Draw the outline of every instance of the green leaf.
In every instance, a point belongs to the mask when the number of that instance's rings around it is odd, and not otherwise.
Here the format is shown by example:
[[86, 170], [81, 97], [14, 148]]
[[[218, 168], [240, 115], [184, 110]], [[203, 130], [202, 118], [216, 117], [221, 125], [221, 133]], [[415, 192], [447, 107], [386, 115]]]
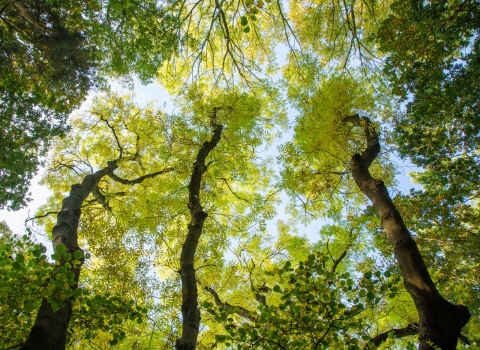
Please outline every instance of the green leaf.
[[249, 33], [250, 31], [250, 27], [248, 26], [243, 29], [243, 30], [245, 33]]
[[65, 244], [60, 244], [56, 246], [56, 253], [60, 254], [61, 255], [66, 253], [67, 251], [67, 246], [66, 248]]
[[246, 16], [242, 16], [241, 19], [241, 24], [242, 26], [246, 26], [248, 24], [248, 20]]
[[123, 8], [122, 4], [118, 3], [115, 3], [113, 6], [114, 11], [119, 12], [120, 12], [124, 9]]
[[81, 259], [84, 255], [82, 251], [80, 250], [76, 250], [74, 253], [74, 258], [77, 259]]
[[23, 264], [25, 260], [25, 258], [23, 254], [17, 254], [15, 258], [15, 261], [21, 264]]

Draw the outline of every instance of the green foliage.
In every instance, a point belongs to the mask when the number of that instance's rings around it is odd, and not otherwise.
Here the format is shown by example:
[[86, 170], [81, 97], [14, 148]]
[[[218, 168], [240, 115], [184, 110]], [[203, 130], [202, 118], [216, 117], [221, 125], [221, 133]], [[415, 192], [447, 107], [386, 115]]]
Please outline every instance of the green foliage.
[[337, 348], [360, 349], [370, 338], [365, 328], [365, 314], [368, 309], [377, 307], [385, 296], [397, 290], [398, 276], [392, 279], [391, 271], [368, 271], [360, 278], [353, 277], [347, 272], [338, 274], [326, 268], [327, 258], [319, 252], [294, 265], [289, 260], [280, 268], [275, 268], [266, 274], [273, 276], [276, 281], [267, 296], [269, 301], [276, 300], [266, 305], [259, 305], [250, 322], [242, 322], [233, 314], [208, 302], [202, 304], [208, 312], [225, 325], [225, 334], [216, 335], [217, 342], [240, 348], [250, 347], [261, 349], [300, 348], [314, 344], [323, 348], [333, 347]]
[[34, 243], [30, 233], [20, 237], [15, 236], [7, 230], [2, 230], [0, 238], [0, 322], [2, 330], [0, 337], [0, 347], [7, 348], [22, 343], [26, 338], [32, 326], [42, 298], [49, 298], [52, 307], [56, 308], [62, 305], [65, 295], [64, 291], [69, 291], [69, 280], [67, 271], [57, 271], [45, 255], [46, 248], [40, 244]]
[[[75, 301], [73, 310], [75, 317], [71, 323], [71, 330], [79, 332], [82, 335], [80, 339], [88, 341], [96, 338], [99, 334], [108, 333], [111, 337], [109, 343], [112, 347], [122, 341], [126, 336], [125, 325], [138, 325], [143, 323], [147, 312], [146, 308], [135, 304], [134, 300], [126, 298], [124, 296], [99, 293], [94, 293], [88, 290], [83, 290], [81, 294]], [[70, 342], [79, 337], [79, 334], [70, 333]]]
[[478, 143], [479, 127], [478, 102], [480, 98], [478, 84], [480, 44], [478, 33], [480, 22], [476, 4], [471, 2], [453, 1], [437, 1], [430, 3], [415, 1], [397, 1], [392, 4], [392, 12], [379, 29], [378, 40], [383, 50], [390, 53], [384, 70], [390, 80], [393, 91], [407, 103], [406, 112], [395, 121], [396, 131], [396, 141], [403, 156], [409, 156], [415, 164], [427, 167], [425, 171], [417, 176], [418, 181], [423, 184], [428, 191], [435, 195], [445, 194], [458, 200], [478, 191], [479, 174], [478, 169]]
[[[478, 190], [478, 5], [474, 2], [363, 1], [308, 1], [232, 0], [209, 2], [111, 0], [106, 2], [45, 0], [32, 3], [10, 2], [2, 4], [0, 28], [2, 47], [0, 127], [7, 133], [0, 141], [0, 205], [15, 209], [25, 204], [28, 185], [53, 136], [65, 136], [54, 140], [44, 181], [54, 193], [39, 213], [48, 232], [56, 224], [50, 215], [72, 185], [114, 160], [119, 168], [102, 179], [83, 207], [78, 235], [85, 254], [58, 245], [50, 263], [41, 247], [5, 233], [0, 256], [0, 302], [5, 348], [22, 342], [32, 324], [33, 313], [43, 297], [55, 311], [72, 301], [74, 310], [68, 335], [71, 349], [103, 348], [107, 349], [172, 348], [181, 331], [180, 307], [179, 254], [188, 229], [188, 186], [195, 157], [218, 124], [223, 126], [222, 140], [209, 156], [200, 191], [202, 206], [208, 215], [194, 261], [203, 314], [198, 348], [365, 348], [377, 334], [390, 332], [384, 347], [414, 348], [414, 339], [396, 340], [391, 330], [418, 321], [418, 314], [395, 269], [391, 245], [350, 175], [350, 159], [365, 149], [365, 125], [351, 126], [344, 119], [355, 114], [370, 118], [376, 131], [398, 145], [401, 153], [428, 169], [415, 177], [426, 189], [397, 199], [397, 204], [422, 251], [440, 292], [450, 300], [478, 309], [478, 204], [475, 198]], [[107, 91], [94, 97], [91, 105], [71, 117], [67, 128], [66, 117], [83, 100], [98, 74], [103, 78], [116, 77], [128, 84], [137, 75], [143, 83], [156, 78], [175, 96], [177, 109], [170, 115], [151, 104], [141, 108], [128, 97]], [[373, 176], [392, 186], [396, 172], [386, 151], [369, 167]], [[285, 129], [292, 138], [280, 145], [277, 163], [262, 153]], [[275, 57], [282, 43], [290, 49], [279, 85]], [[299, 221], [310, 222], [320, 238], [315, 244], [297, 232]], [[291, 196], [283, 219], [277, 223], [278, 235], [272, 229], [277, 207], [285, 192]], [[472, 343], [480, 337], [477, 311], [465, 331]], [[87, 259], [76, 289], [71, 270]], [[286, 120], [287, 101], [299, 114]], [[407, 104], [403, 114], [389, 89]], [[394, 121], [395, 135], [389, 126], [381, 128], [385, 121]], [[30, 20], [17, 5], [23, 3]]]
[[2, 45], [0, 52], [0, 96], [2, 103], [0, 110], [0, 128], [4, 130], [0, 145], [0, 176], [2, 180], [0, 187], [0, 208], [6, 207], [16, 210], [28, 203], [28, 184], [41, 164], [40, 159], [45, 156], [51, 139], [65, 134], [67, 128], [66, 120], [69, 113], [80, 105], [93, 85], [100, 82], [97, 76], [97, 69], [103, 77], [136, 74], [145, 82], [152, 79], [163, 61], [176, 51], [181, 42], [175, 29], [179, 21], [154, 0], [133, 5], [129, 2], [108, 1], [103, 3], [95, 0], [83, 1], [51, 1], [41, 0], [32, 2], [16, 1], [1, 1], [0, 38]]
[[[46, 248], [40, 244], [34, 243], [31, 234], [27, 234], [21, 237], [14, 236], [5, 229], [0, 238], [0, 322], [2, 329], [0, 337], [0, 347], [7, 348], [24, 342], [31, 328], [42, 299], [51, 304], [52, 309], [56, 311], [65, 306], [65, 302], [73, 302], [73, 312], [75, 316], [71, 323], [71, 330], [78, 329], [83, 329], [82, 335], [83, 339], [92, 339], [100, 332], [108, 332], [111, 336], [110, 344], [114, 345], [125, 337], [123, 329], [125, 322], [134, 321], [137, 325], [144, 321], [147, 309], [139, 305], [135, 305], [134, 301], [123, 296], [98, 293], [94, 293], [87, 289], [73, 289], [76, 283], [72, 272], [67, 268], [67, 264], [75, 265], [79, 261], [73, 260], [63, 244], [57, 247], [57, 253], [52, 256], [56, 262], [63, 261], [65, 265], [55, 269], [55, 264], [50, 263], [45, 255]], [[79, 250], [74, 253], [75, 259], [83, 256]]]
[[0, 97], [2, 101], [0, 109], [0, 127], [3, 131], [0, 147], [1, 158], [0, 163], [0, 175], [2, 179], [0, 187], [0, 208], [7, 207], [15, 210], [27, 204], [28, 186], [40, 163], [38, 158], [45, 155], [50, 139], [65, 132], [67, 115], [82, 102], [92, 84], [95, 70], [94, 48], [80, 28], [72, 28], [66, 24], [66, 11], [61, 11], [53, 2], [43, 1], [27, 2], [19, 1], [13, 2], [1, 1], [2, 17], [0, 21], [0, 39], [2, 46], [0, 53]]
[[372, 38], [378, 28], [378, 22], [385, 18], [389, 11], [390, 1], [353, 0], [337, 2], [320, 0], [312, 1], [296, 1], [291, 3], [290, 15], [291, 21], [295, 28], [295, 33], [303, 47], [300, 54], [304, 52], [314, 53], [322, 67], [336, 71], [355, 71], [355, 67], [359, 66], [363, 74], [375, 77], [376, 66], [380, 55]]
[[[399, 208], [406, 219], [406, 223], [415, 235], [423, 256], [431, 270], [433, 279], [448, 299], [467, 306], [475, 315], [480, 303], [478, 292], [479, 283], [476, 278], [480, 259], [477, 248], [479, 243], [477, 229], [480, 218], [477, 203], [459, 203], [444, 196], [435, 196], [423, 191], [412, 191], [409, 196], [398, 196], [396, 200]], [[467, 327], [465, 332], [471, 340], [478, 339], [478, 336]], [[468, 259], [469, 263], [465, 264], [463, 259]]]
[[[315, 79], [305, 81], [309, 85], [292, 86], [289, 93], [300, 113], [296, 120], [293, 140], [280, 146], [279, 160], [283, 164], [282, 177], [282, 185], [297, 202], [301, 202], [301, 210], [315, 217], [319, 213], [330, 215], [335, 215], [342, 211], [347, 202], [357, 205], [365, 201], [363, 194], [359, 196], [355, 184], [350, 176], [350, 160], [353, 155], [361, 152], [365, 144], [363, 127], [353, 128], [344, 119], [356, 113], [367, 116], [376, 115], [375, 111], [382, 109], [373, 99], [371, 91], [357, 84], [355, 80], [338, 76], [327, 77], [315, 69], [311, 73], [318, 74]], [[387, 159], [380, 157], [371, 169], [374, 175], [388, 183], [392, 181], [395, 174], [393, 166]], [[294, 71], [289, 71], [288, 79], [294, 79], [296, 76]]]

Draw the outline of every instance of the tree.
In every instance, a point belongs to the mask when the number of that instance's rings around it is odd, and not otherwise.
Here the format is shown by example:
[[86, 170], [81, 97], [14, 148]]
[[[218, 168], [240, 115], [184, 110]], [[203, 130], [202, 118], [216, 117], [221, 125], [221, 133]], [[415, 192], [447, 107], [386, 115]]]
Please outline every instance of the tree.
[[479, 98], [477, 82], [478, 72], [479, 41], [476, 33], [479, 27], [478, 4], [470, 1], [442, 1], [431, 3], [411, 2], [393, 2], [392, 12], [379, 29], [378, 40], [383, 50], [389, 52], [385, 69], [386, 74], [391, 82], [394, 93], [407, 103], [405, 113], [395, 120], [397, 142], [401, 155], [410, 157], [414, 163], [427, 168], [417, 178], [431, 194], [445, 195], [455, 201], [476, 195], [477, 173], [474, 164], [478, 163], [477, 155], [478, 119], [477, 106]]
[[[432, 143], [445, 159], [436, 173], [436, 158], [423, 137], [414, 155], [431, 168], [418, 178], [429, 178], [424, 192], [393, 198], [385, 186], [393, 186], [396, 171], [387, 153], [380, 153], [380, 143], [397, 142], [388, 126], [380, 129], [388, 121], [406, 120], [438, 97], [428, 91], [434, 86], [446, 89], [458, 70], [465, 79], [474, 79], [475, 17], [473, 3], [428, 4], [357, 1], [330, 3], [322, 1], [293, 3], [288, 20], [281, 1], [168, 2], [159, 8], [154, 4], [109, 3], [104, 13], [112, 31], [93, 31], [92, 38], [105, 37], [103, 72], [116, 76], [135, 71], [146, 81], [155, 74], [176, 96], [178, 111], [170, 116], [150, 106], [142, 109], [123, 96], [98, 97], [88, 112], [71, 120], [71, 133], [54, 143], [45, 180], [55, 193], [40, 215], [48, 229], [59, 230], [49, 217], [71, 184], [99, 175], [90, 197], [83, 196], [80, 241], [93, 257], [78, 280], [79, 263], [69, 262], [80, 244], [72, 233], [73, 247], [57, 245], [58, 271], [71, 270], [70, 284], [43, 301], [42, 308], [56, 317], [64, 314], [58, 343], [67, 343], [70, 303], [86, 293], [91, 297], [106, 287], [134, 299], [134, 319], [147, 309], [147, 322], [137, 325], [129, 321], [124, 330], [114, 333], [119, 317], [110, 318], [111, 329], [89, 312], [89, 308], [108, 314], [114, 306], [101, 308], [104, 298], [98, 295], [99, 305], [76, 308], [79, 315], [71, 321], [72, 347], [83, 348], [93, 341], [100, 347], [176, 346], [184, 349], [242, 346], [261, 348], [343, 347], [355, 349], [386, 346], [455, 349], [459, 338], [466, 343], [477, 338], [478, 315], [473, 313], [472, 322], [464, 328], [476, 304], [475, 266], [466, 268], [465, 253], [453, 260], [454, 248], [444, 246], [458, 238], [473, 251], [467, 256], [476, 259], [476, 249], [470, 244], [476, 233], [477, 203], [465, 199], [474, 192], [463, 167], [476, 159], [474, 129], [467, 127], [457, 135], [460, 141], [453, 147], [442, 146], [450, 129], [438, 126], [440, 141]], [[269, 57], [280, 39], [290, 48], [289, 60], [282, 71], [287, 100], [300, 114], [288, 123], [294, 136], [280, 146], [276, 165], [261, 156], [261, 147], [269, 146], [277, 129], [285, 128], [285, 101], [270, 73]], [[418, 47], [408, 42], [411, 27], [417, 40], [426, 34], [427, 47], [436, 48], [420, 71], [415, 71]], [[439, 95], [448, 103], [466, 95], [462, 112], [472, 109], [476, 99], [457, 82]], [[278, 223], [277, 235], [268, 223], [275, 215], [274, 203], [288, 193], [291, 200], [285, 212], [292, 217]], [[294, 233], [299, 222], [316, 223], [321, 241], [312, 243]], [[390, 90], [415, 93], [405, 117]], [[163, 45], [154, 45], [147, 21], [167, 35]], [[462, 284], [446, 269], [454, 264], [471, 275]], [[461, 174], [452, 169], [461, 143], [466, 145]], [[432, 19], [446, 15], [454, 34], [445, 34]], [[471, 46], [473, 55], [463, 65], [455, 56]], [[429, 133], [420, 118], [407, 130]], [[388, 21], [398, 22], [404, 32], [389, 34]], [[131, 46], [139, 32], [146, 52]], [[427, 239], [439, 239], [431, 252], [424, 252]], [[95, 325], [89, 334], [74, 328], [80, 325]], [[97, 172], [110, 162], [116, 171]], [[442, 122], [433, 114], [428, 115], [433, 126]], [[167, 55], [174, 53], [173, 59], [160, 66]], [[391, 73], [398, 69], [402, 73], [397, 80]], [[386, 60], [386, 70], [382, 74], [382, 55]], [[162, 23], [150, 15], [161, 14]], [[466, 28], [455, 21], [466, 19]], [[447, 192], [437, 185], [448, 183]], [[417, 19], [415, 11], [428, 15]]]
[[[47, 151], [51, 138], [66, 134], [68, 114], [81, 105], [93, 85], [105, 84], [101, 76], [122, 76], [136, 73], [145, 81], [151, 79], [163, 60], [176, 50], [175, 20], [153, 1], [132, 5], [128, 2], [122, 4], [115, 1], [99, 2], [95, 0], [85, 2], [69, 1], [6, 1], [0, 1], [0, 35], [2, 42], [0, 57], [0, 97], [2, 101], [0, 126], [6, 132], [0, 143], [1, 160], [0, 167], [2, 182], [0, 186], [0, 208], [6, 207], [16, 210], [28, 202], [28, 186]], [[141, 41], [134, 40], [138, 36], [143, 36]], [[155, 39], [158, 34], [163, 40]]]
[[[406, 109], [394, 121], [396, 143], [402, 156], [407, 157], [414, 163], [425, 168], [414, 177], [425, 189], [412, 193], [411, 198], [402, 198], [403, 213], [413, 218], [409, 222], [419, 240], [430, 246], [422, 252], [433, 266], [437, 267], [439, 284], [447, 283], [446, 293], [468, 305], [471, 310], [476, 310], [477, 303], [473, 293], [465, 292], [469, 288], [477, 288], [474, 283], [452, 283], [459, 273], [449, 273], [464, 264], [455, 264], [456, 259], [462, 256], [470, 260], [469, 267], [477, 265], [476, 249], [470, 249], [467, 242], [476, 240], [475, 220], [477, 211], [477, 175], [476, 171], [478, 135], [476, 116], [478, 93], [475, 81], [478, 74], [478, 20], [478, 4], [469, 1], [424, 3], [414, 1], [410, 2], [393, 2], [391, 14], [378, 31], [378, 41], [383, 50], [390, 52], [386, 62], [385, 73], [391, 82], [393, 92], [406, 103]], [[463, 272], [468, 282], [468, 266], [462, 266]]]
[[[419, 315], [420, 349], [428, 349], [438, 346], [444, 349], [455, 349], [461, 330], [471, 316], [465, 306], [458, 306], [446, 302], [435, 287], [417, 247], [392, 201], [383, 182], [370, 175], [369, 168], [380, 152], [379, 138], [374, 125], [368, 118], [349, 113], [349, 109], [358, 110], [375, 115], [375, 104], [367, 99], [362, 98], [362, 90], [357, 88], [353, 80], [339, 77], [327, 80], [319, 91], [305, 103], [302, 91], [295, 97], [300, 100], [299, 105], [305, 112], [298, 118], [296, 140], [284, 149], [284, 158], [289, 159], [295, 158], [295, 163], [284, 172], [285, 183], [293, 190], [306, 197], [305, 201], [313, 210], [324, 209], [315, 205], [328, 193], [344, 193], [343, 201], [359, 200], [356, 193], [352, 192], [350, 180], [354, 180], [356, 185], [372, 202], [378, 213], [399, 265], [407, 290], [412, 297]], [[363, 127], [367, 146], [360, 154], [353, 147], [357, 135], [351, 130], [345, 130], [344, 124], [349, 122]], [[439, 320], [454, 320], [459, 324], [435, 323]], [[319, 129], [323, 129], [322, 140], [315, 131]], [[312, 183], [321, 191], [311, 191]], [[338, 178], [336, 185], [328, 176]], [[321, 157], [315, 157], [323, 152], [327, 154]], [[322, 111], [316, 108], [321, 103]], [[347, 90], [352, 95], [344, 95]], [[333, 135], [333, 140], [325, 135]], [[329, 204], [335, 199], [330, 197]], [[374, 171], [383, 171], [377, 167]], [[350, 163], [345, 162], [350, 157]]]
[[[86, 125], [81, 120], [77, 120], [87, 130], [91, 129], [91, 125], [98, 128], [98, 123], [102, 122], [104, 137], [102, 141], [101, 133], [96, 133], [97, 138], [93, 139], [87, 133], [83, 142], [100, 142], [99, 144], [111, 144], [112, 148], [97, 148], [97, 151], [104, 152], [103, 156], [111, 157], [117, 152], [118, 158], [111, 162], [108, 168], [98, 171], [94, 175], [97, 179], [93, 186], [89, 186], [89, 190], [95, 197], [98, 205], [130, 220], [131, 212], [122, 207], [113, 204], [120, 193], [106, 183], [106, 188], [100, 187], [99, 182], [103, 176], [108, 176], [124, 190], [134, 185], [143, 185], [143, 182], [153, 184], [151, 180], [157, 176], [169, 173], [173, 171], [180, 172], [186, 167], [184, 158], [180, 154], [185, 153], [184, 157], [191, 152], [191, 145], [182, 145], [181, 138], [177, 142], [175, 134], [167, 142], [156, 147], [152, 147], [151, 140], [158, 140], [158, 136], [167, 137], [159, 130], [171, 128], [165, 122], [166, 115], [161, 112], [149, 108], [142, 110], [117, 95], [105, 100], [98, 100], [92, 108], [91, 114]], [[231, 142], [235, 142], [235, 133], [244, 132], [246, 127], [251, 132], [251, 141], [262, 137], [261, 130], [251, 120], [246, 123], [242, 122], [242, 118], [250, 117], [257, 108], [253, 104], [255, 100], [248, 96], [233, 94], [219, 98], [219, 107], [213, 107], [219, 121], [223, 120], [231, 127], [225, 132]], [[83, 141], [78, 136], [72, 135], [72, 139], [67, 139], [59, 147], [60, 154], [53, 164], [55, 170], [68, 176], [74, 175], [70, 171], [79, 172], [92, 169], [89, 159], [92, 155], [87, 147], [82, 149], [78, 155], [78, 144]], [[132, 180], [128, 180], [112, 173], [118, 164], [124, 164], [116, 171], [129, 177], [150, 167], [158, 167], [161, 162], [165, 162], [165, 168], [159, 171], [155, 171]], [[37, 332], [34, 326], [25, 347], [29, 349], [29, 341], [37, 346], [44, 347], [46, 339], [50, 341], [54, 337], [42, 337], [34, 339]], [[212, 114], [201, 116], [200, 113], [191, 117], [203, 119], [206, 126], [213, 124]], [[173, 119], [172, 128], [187, 127], [186, 119]], [[64, 309], [53, 310], [47, 301], [43, 301], [44, 308], [54, 315], [61, 315]], [[102, 253], [104, 259], [115, 259], [112, 263], [117, 263], [118, 253], [117, 249], [122, 247], [111, 246], [115, 253], [111, 256], [106, 256]], [[171, 178], [172, 183], [162, 191], [168, 191], [170, 186], [178, 186], [178, 182], [182, 177]], [[92, 248], [99, 243], [99, 235], [90, 237], [94, 240], [90, 246]], [[158, 189], [154, 188], [154, 192], [147, 196], [153, 199], [152, 195], [163, 197], [165, 192], [155, 193]], [[173, 206], [165, 213], [171, 216], [176, 209], [181, 202]], [[42, 324], [43, 315], [40, 311], [37, 323]], [[62, 226], [58, 223], [53, 229], [54, 234]], [[86, 151], [87, 158], [82, 162], [82, 151]], [[65, 340], [66, 329], [56, 332], [63, 335]], [[69, 317], [65, 316], [63, 324], [67, 325]], [[197, 108], [204, 109], [199, 99]], [[93, 176], [88, 174], [83, 182], [87, 181]], [[230, 186], [227, 179], [222, 177], [225, 181], [224, 186]], [[65, 308], [68, 314], [71, 306], [67, 304]], [[55, 177], [55, 184], [58, 184], [58, 173]], [[67, 253], [72, 254], [70, 251], [75, 248], [70, 246]], [[151, 229], [157, 230], [158, 226], [154, 224]], [[185, 293], [191, 293], [191, 289], [185, 289]], [[105, 191], [113, 190], [112, 194], [105, 193]], [[65, 211], [60, 212], [59, 221]], [[206, 156], [203, 147], [200, 152]], [[184, 262], [184, 266], [189, 266], [189, 262]], [[78, 270], [74, 277], [78, 280]], [[232, 114], [231, 120], [225, 118]], [[70, 201], [64, 200], [64, 206]], [[200, 98], [197, 92], [195, 99]], [[196, 198], [192, 193], [191, 200]], [[185, 278], [193, 279], [186, 274]], [[104, 251], [106, 247], [98, 247]], [[54, 319], [50, 315], [46, 319]], [[95, 205], [90, 205], [95, 211]], [[137, 220], [136, 224], [143, 224]], [[72, 223], [69, 227], [76, 227]], [[193, 129], [194, 134], [199, 132]], [[69, 150], [69, 145], [74, 148]], [[76, 242], [76, 237], [71, 238]], [[143, 258], [143, 253], [138, 257]], [[241, 174], [246, 170], [240, 170]], [[80, 202], [74, 205], [80, 206]], [[80, 189], [86, 186], [82, 185]]]
[[435, 346], [445, 349], [455, 349], [461, 330], [469, 320], [470, 314], [467, 307], [450, 303], [443, 298], [436, 288], [430, 276], [423, 259], [400, 214], [393, 203], [383, 182], [371, 176], [368, 169], [380, 151], [378, 136], [372, 128], [371, 122], [366, 118], [362, 120], [357, 114], [346, 119], [356, 126], [363, 123], [367, 144], [365, 151], [352, 157], [351, 164], [352, 176], [360, 190], [371, 200], [377, 211], [387, 235], [394, 249], [395, 256], [401, 269], [405, 285], [415, 304], [419, 315], [420, 349], [430, 349]]
[[39, 164], [39, 157], [45, 156], [50, 139], [65, 132], [67, 115], [82, 102], [93, 82], [95, 64], [93, 54], [94, 49], [80, 29], [65, 27], [65, 13], [51, 3], [44, 1], [38, 1], [26, 3], [22, 1], [1, 1], [0, 34], [2, 42], [2, 49], [0, 53], [0, 91], [2, 103], [0, 125], [6, 132], [0, 144], [2, 156], [1, 169], [2, 184], [0, 190], [0, 206], [16, 209], [24, 205], [29, 183], [36, 171]]

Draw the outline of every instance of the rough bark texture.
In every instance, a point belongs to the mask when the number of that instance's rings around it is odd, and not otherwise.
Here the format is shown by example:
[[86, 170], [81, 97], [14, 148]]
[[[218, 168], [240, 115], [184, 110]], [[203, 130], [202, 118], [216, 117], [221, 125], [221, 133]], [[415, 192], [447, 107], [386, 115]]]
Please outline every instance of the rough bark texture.
[[[67, 248], [67, 252], [73, 254], [76, 250], [80, 250], [78, 243], [77, 231], [81, 213], [80, 209], [84, 201], [97, 185], [100, 179], [104, 176], [113, 172], [117, 167], [116, 162], [109, 162], [108, 166], [105, 168], [85, 177], [82, 184], [76, 184], [72, 185], [70, 194], [63, 201], [61, 210], [57, 217], [57, 223], [52, 232], [53, 236], [53, 247], [56, 252], [58, 244], [64, 244]], [[21, 350], [63, 350], [66, 346], [66, 339], [67, 331], [72, 311], [71, 301], [69, 298], [64, 301], [66, 306], [55, 312], [45, 298], [41, 304], [37, 317], [25, 344], [21, 348]], [[80, 274], [80, 267], [71, 269], [75, 276], [77, 282]]]
[[189, 199], [188, 206], [191, 216], [191, 220], [188, 226], [188, 233], [182, 248], [180, 264], [180, 271], [182, 286], [182, 334], [181, 338], [177, 340], [176, 348], [179, 350], [195, 350], [199, 330], [200, 320], [200, 316], [198, 308], [198, 299], [197, 284], [194, 265], [194, 259], [196, 250], [203, 228], [204, 222], [208, 215], [204, 212], [200, 202], [200, 188], [202, 176], [207, 169], [205, 162], [207, 156], [217, 145], [221, 137], [222, 129], [222, 125], [216, 125], [212, 138], [209, 142], [205, 142], [199, 151], [195, 161], [193, 170], [189, 186]]
[[410, 233], [406, 227], [400, 214], [393, 203], [382, 180], [373, 178], [369, 172], [369, 167], [380, 152], [380, 146], [378, 136], [369, 119], [358, 115], [346, 117], [345, 121], [357, 126], [363, 126], [367, 140], [367, 148], [363, 153], [354, 155], [351, 160], [351, 169], [352, 175], [358, 187], [372, 202], [377, 211], [389, 240], [393, 247], [394, 253], [400, 267], [406, 288], [413, 299], [419, 316], [419, 350], [433, 349], [435, 345], [443, 350], [455, 350], [461, 328], [469, 321], [470, 314], [466, 306], [455, 305], [447, 301], [440, 295], [433, 282], [417, 246]]

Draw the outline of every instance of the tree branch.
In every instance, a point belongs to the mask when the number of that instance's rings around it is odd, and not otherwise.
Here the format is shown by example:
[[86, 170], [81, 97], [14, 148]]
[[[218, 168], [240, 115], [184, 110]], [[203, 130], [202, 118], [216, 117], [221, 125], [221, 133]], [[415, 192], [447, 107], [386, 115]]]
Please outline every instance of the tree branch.
[[57, 33], [57, 31], [53, 29], [45, 27], [38, 23], [35, 19], [31, 17], [27, 10], [20, 1], [11, 0], [10, 2], [17, 8], [23, 18], [28, 22], [39, 29], [43, 31], [45, 31], [53, 33]]
[[111, 130], [113, 134], [117, 144], [119, 151], [119, 155], [117, 159], [119, 160], [122, 158], [123, 154], [123, 148], [120, 143], [119, 139], [116, 133], [115, 128], [111, 125], [110, 124], [108, 120], [103, 117], [103, 115], [100, 115], [100, 120], [104, 121], [106, 124]]
[[388, 339], [389, 334], [393, 333], [394, 338], [401, 338], [409, 336], [418, 334], [419, 332], [418, 324], [414, 323], [412, 324], [408, 324], [406, 327], [398, 329], [392, 329], [385, 332], [381, 333], [370, 339], [365, 348], [369, 350], [375, 349]]
[[[336, 259], [335, 260], [331, 254], [330, 254], [333, 261], [333, 264], [331, 270], [332, 273], [336, 271], [336, 269], [340, 263], [347, 255], [349, 250], [353, 243], [354, 239], [351, 239], [342, 254]], [[350, 239], [352, 236], [352, 229], [350, 229]], [[328, 249], [328, 239], [327, 241], [327, 251]]]
[[118, 176], [112, 173], [108, 174], [108, 176], [117, 182], [127, 185], [131, 185], [138, 184], [142, 182], [147, 179], [156, 177], [156, 176], [164, 174], [170, 172], [174, 171], [174, 168], [169, 167], [171, 168], [166, 168], [162, 170], [153, 173], [147, 174], [135, 179], [131, 180], [121, 178]]
[[250, 320], [254, 322], [256, 321], [256, 318], [252, 312], [244, 308], [239, 306], [235, 306], [228, 303], [222, 301], [219, 296], [217, 292], [212, 288], [204, 285], [204, 289], [210, 293], [213, 297], [217, 306], [221, 307], [227, 311], [233, 312], [242, 317]]
[[221, 181], [222, 179], [230, 191], [237, 199], [247, 202], [249, 204], [251, 204], [250, 201], [247, 200], [238, 196], [232, 189], [229, 185], [226, 178], [221, 178]]

